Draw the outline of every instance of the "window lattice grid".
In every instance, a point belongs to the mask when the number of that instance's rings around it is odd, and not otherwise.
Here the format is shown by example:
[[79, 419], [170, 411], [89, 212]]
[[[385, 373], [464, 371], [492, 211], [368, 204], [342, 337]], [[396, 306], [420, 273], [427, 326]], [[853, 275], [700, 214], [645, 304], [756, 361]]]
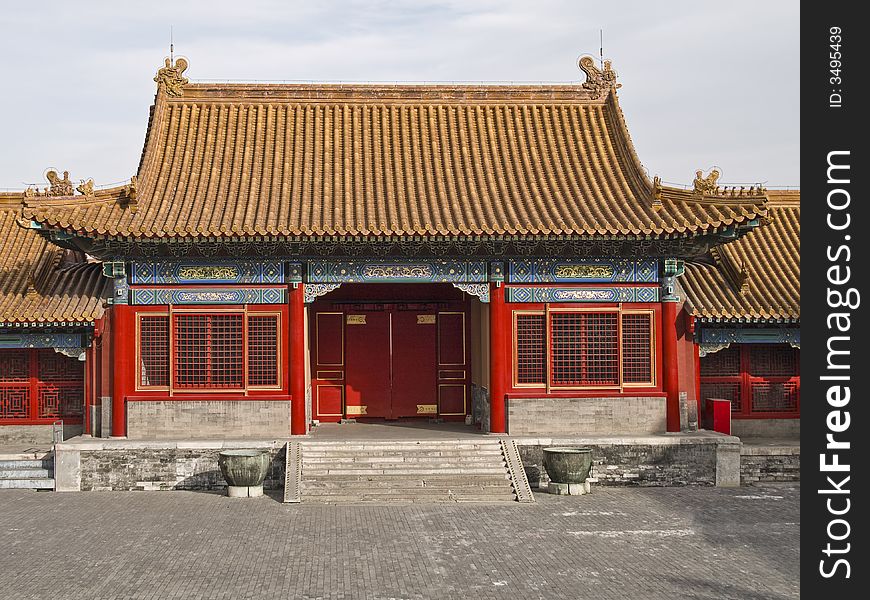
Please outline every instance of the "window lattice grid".
[[797, 410], [797, 385], [793, 382], [760, 382], [751, 384], [751, 413], [778, 413], [793, 412]]
[[651, 348], [652, 338], [652, 318], [650, 314], [641, 314], [623, 313], [622, 318], [622, 353], [623, 383], [652, 383], [652, 352]]
[[156, 386], [165, 387], [169, 385], [169, 316], [146, 316], [142, 315], [140, 319], [140, 386]]
[[244, 347], [243, 314], [194, 314], [192, 315], [176, 315], [174, 326], [174, 384], [176, 388], [223, 389], [239, 389], [244, 387]]
[[797, 354], [794, 348], [785, 344], [754, 344], [749, 347], [749, 361], [748, 372], [751, 377], [792, 377], [798, 374]]
[[40, 382], [38, 396], [38, 418], [69, 418], [82, 416], [84, 396], [82, 386], [69, 383], [52, 383]]
[[740, 359], [740, 346], [733, 345], [703, 357], [700, 361], [701, 373], [701, 377], [717, 377], [740, 376], [741, 372]]
[[515, 339], [517, 360], [517, 384], [537, 384], [544, 385], [546, 381], [546, 357], [545, 314], [518, 314], [516, 318], [516, 335]]
[[29, 418], [30, 408], [31, 404], [30, 397], [30, 386], [26, 384], [16, 384], [4, 383], [0, 388], [0, 419], [25, 419]]
[[741, 386], [740, 382], [707, 382], [701, 381], [701, 395], [702, 399], [721, 399], [730, 400], [732, 412], [741, 412], [742, 408]]
[[47, 382], [77, 382], [80, 384], [84, 379], [84, 366], [82, 362], [50, 349], [43, 349], [39, 351], [38, 360], [38, 377], [40, 381]]
[[248, 357], [248, 386], [278, 386], [278, 335], [279, 319], [277, 315], [267, 315], [263, 316], [249, 315], [248, 320], [248, 337], [247, 341]]
[[556, 312], [551, 314], [550, 334], [551, 338], [551, 381], [553, 385], [564, 386], [606, 386], [619, 385], [618, 313], [613, 312]]
[[4, 382], [25, 383], [29, 381], [29, 361], [28, 350], [19, 350], [0, 350], [0, 382]]

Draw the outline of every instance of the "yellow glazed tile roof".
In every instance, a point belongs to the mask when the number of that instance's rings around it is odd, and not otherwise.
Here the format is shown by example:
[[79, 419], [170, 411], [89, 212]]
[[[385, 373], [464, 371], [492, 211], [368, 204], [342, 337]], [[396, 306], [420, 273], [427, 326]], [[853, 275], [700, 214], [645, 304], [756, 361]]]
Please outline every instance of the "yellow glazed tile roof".
[[84, 234], [131, 237], [260, 236], [339, 236], [580, 235], [681, 236], [699, 234], [763, 217], [766, 211], [764, 191], [733, 196], [698, 196], [687, 190], [659, 186], [648, 177], [636, 155], [614, 90], [593, 94], [582, 85], [492, 85], [184, 84], [171, 96], [161, 84], [151, 114], [133, 202], [121, 187], [91, 195], [29, 202], [24, 215], [48, 226]]
[[737, 240], [718, 247], [713, 252], [714, 264], [688, 264], [684, 276], [680, 279], [693, 314], [699, 317], [716, 319], [800, 320], [800, 191], [782, 191], [770, 190], [767, 195], [770, 199], [768, 217], [769, 222]]
[[0, 194], [0, 324], [68, 322], [91, 322], [103, 315], [102, 299], [107, 295], [109, 281], [101, 275], [101, 264], [84, 262], [83, 257], [50, 244], [33, 230], [23, 228], [17, 222], [21, 205], [21, 195]]

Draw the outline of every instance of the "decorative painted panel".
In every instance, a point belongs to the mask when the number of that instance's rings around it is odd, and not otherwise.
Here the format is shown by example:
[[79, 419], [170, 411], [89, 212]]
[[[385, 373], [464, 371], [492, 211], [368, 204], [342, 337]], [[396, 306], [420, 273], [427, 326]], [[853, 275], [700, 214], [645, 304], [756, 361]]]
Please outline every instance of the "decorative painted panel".
[[361, 261], [351, 260], [345, 261], [316, 260], [308, 262], [308, 281], [312, 283], [330, 283], [353, 282], [371, 283], [398, 282], [453, 282], [466, 283], [487, 281], [487, 270], [485, 261], [432, 260], [415, 262], [395, 261]]
[[[148, 261], [132, 263], [131, 284], [200, 284], [205, 283], [228, 284], [264, 284], [285, 282], [285, 271], [283, 262], [272, 260], [263, 261], [198, 262], [190, 261]], [[295, 269], [291, 269], [297, 281], [301, 279], [301, 266], [295, 263]]]
[[191, 305], [214, 304], [280, 304], [286, 302], [286, 290], [278, 288], [237, 289], [223, 288], [191, 288], [187, 289], [131, 289], [132, 299], [132, 304], [139, 305]]
[[643, 303], [659, 301], [659, 288], [588, 287], [581, 288], [559, 287], [509, 287], [506, 291], [506, 302], [523, 303], [593, 302], [626, 302]]
[[700, 328], [698, 343], [706, 345], [712, 345], [745, 344], [760, 343], [764, 344], [775, 343], [787, 343], [799, 348], [800, 342], [800, 328], [762, 328], [729, 327], [725, 328]]
[[83, 348], [85, 344], [82, 334], [60, 333], [2, 333], [0, 336], [0, 348], [73, 348], [78, 349]]
[[598, 260], [571, 261], [556, 259], [522, 259], [509, 261], [509, 282], [514, 283], [548, 283], [571, 282], [606, 283], [650, 283], [658, 281], [658, 262], [653, 260], [604, 259]]

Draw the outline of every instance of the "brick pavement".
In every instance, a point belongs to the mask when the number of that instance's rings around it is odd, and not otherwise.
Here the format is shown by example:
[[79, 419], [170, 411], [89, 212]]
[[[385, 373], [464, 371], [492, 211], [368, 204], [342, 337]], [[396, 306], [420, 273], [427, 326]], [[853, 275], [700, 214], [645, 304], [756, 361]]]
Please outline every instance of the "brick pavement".
[[271, 498], [240, 500], [203, 492], [104, 492], [65, 494], [0, 489], [0, 594], [4, 599], [49, 598], [221, 599], [225, 598], [446, 599], [548, 598], [773, 600], [799, 597], [799, 484], [762, 485], [737, 488], [595, 488], [592, 495], [562, 498], [538, 493], [536, 505], [488, 505], [327, 506], [283, 505]]

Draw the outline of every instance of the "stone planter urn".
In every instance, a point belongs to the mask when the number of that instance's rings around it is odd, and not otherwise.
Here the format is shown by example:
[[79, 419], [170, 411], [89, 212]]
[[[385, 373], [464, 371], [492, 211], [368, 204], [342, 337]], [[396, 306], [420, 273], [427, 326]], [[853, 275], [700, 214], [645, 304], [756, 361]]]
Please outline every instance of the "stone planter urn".
[[549, 447], [543, 449], [543, 464], [550, 479], [548, 490], [551, 493], [563, 495], [578, 495], [590, 492], [590, 484], [587, 480], [592, 464], [592, 449], [583, 447]]
[[271, 460], [269, 452], [264, 450], [227, 450], [219, 452], [218, 463], [221, 471], [228, 485], [226, 494], [231, 497], [258, 497], [263, 496], [263, 482], [267, 473]]

